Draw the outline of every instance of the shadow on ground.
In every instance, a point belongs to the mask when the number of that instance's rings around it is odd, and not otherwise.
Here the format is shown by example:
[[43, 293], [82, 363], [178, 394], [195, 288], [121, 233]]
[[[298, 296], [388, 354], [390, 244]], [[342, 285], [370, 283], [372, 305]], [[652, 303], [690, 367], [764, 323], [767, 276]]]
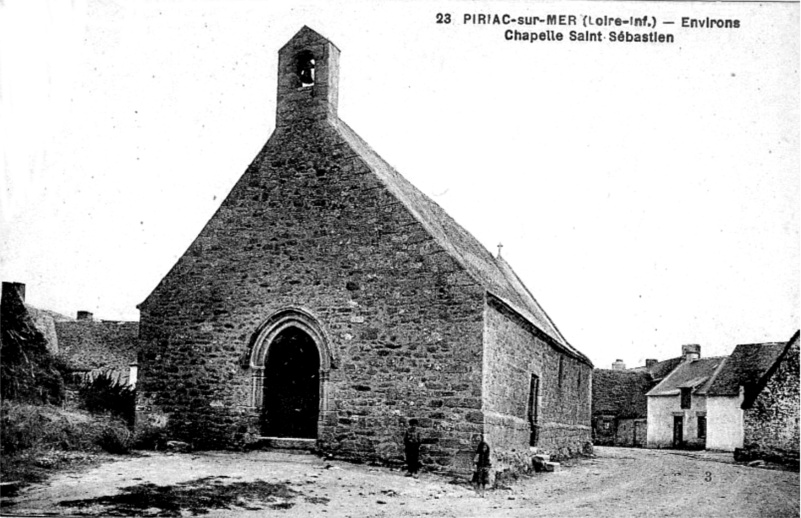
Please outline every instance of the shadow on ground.
[[303, 498], [309, 503], [325, 505], [330, 501], [326, 498], [305, 496], [300, 492], [289, 487], [286, 482], [270, 483], [261, 480], [225, 483], [226, 475], [202, 478], [173, 485], [162, 486], [150, 483], [145, 483], [122, 488], [119, 494], [88, 499], [60, 501], [58, 505], [79, 511], [77, 514], [92, 515], [99, 514], [121, 516], [141, 515], [154, 516], [178, 516], [207, 514], [211, 509], [231, 509], [236, 507], [248, 510], [273, 509], [288, 509], [294, 506], [297, 498]]

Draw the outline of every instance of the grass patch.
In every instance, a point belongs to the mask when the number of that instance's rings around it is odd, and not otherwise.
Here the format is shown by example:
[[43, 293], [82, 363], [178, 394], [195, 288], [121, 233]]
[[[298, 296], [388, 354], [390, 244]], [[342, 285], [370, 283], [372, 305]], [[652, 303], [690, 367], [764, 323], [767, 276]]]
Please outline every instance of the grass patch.
[[[109, 416], [93, 416], [85, 412], [65, 410], [54, 406], [40, 406], [3, 401], [0, 410], [0, 477], [4, 481], [20, 482], [22, 486], [42, 481], [54, 472], [65, 468], [95, 462], [98, 452], [127, 453], [131, 440], [131, 434], [123, 422]], [[0, 495], [5, 498], [12, 495]]]
[[[286, 482], [271, 483], [260, 480], [245, 482], [226, 483], [223, 476], [203, 478], [173, 485], [162, 486], [150, 483], [146, 483], [122, 488], [119, 494], [88, 499], [63, 501], [58, 505], [73, 509], [83, 509], [91, 507], [102, 506], [102, 515], [142, 515], [146, 510], [148, 515], [165, 516], [181, 516], [182, 512], [197, 515], [207, 514], [210, 510], [229, 509], [236, 507], [252, 510], [258, 510], [267, 507], [273, 509], [291, 509], [295, 504], [295, 499], [303, 495], [298, 491], [290, 488]], [[324, 498], [306, 497], [307, 502], [318, 504], [326, 504], [329, 500]]]

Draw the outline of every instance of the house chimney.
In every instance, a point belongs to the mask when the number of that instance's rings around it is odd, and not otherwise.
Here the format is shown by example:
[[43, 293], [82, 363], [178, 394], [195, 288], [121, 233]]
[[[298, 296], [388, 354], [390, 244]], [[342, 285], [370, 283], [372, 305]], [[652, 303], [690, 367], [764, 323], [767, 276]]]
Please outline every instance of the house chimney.
[[2, 282], [2, 295], [4, 298], [11, 295], [9, 294], [15, 291], [19, 294], [19, 298], [24, 302], [25, 300], [25, 294], [26, 286], [24, 283], [14, 282]]
[[612, 369], [615, 370], [625, 370], [625, 364], [622, 359], [617, 359], [612, 365]]
[[646, 359], [645, 364], [646, 368], [650, 369], [652, 367], [659, 362], [658, 361], [657, 359]]
[[93, 313], [88, 311], [78, 311], [77, 314], [77, 320], [82, 321], [92, 321], [93, 319]]
[[700, 358], [701, 348], [699, 344], [686, 344], [682, 346], [682, 351], [683, 361], [691, 361], [696, 360]]

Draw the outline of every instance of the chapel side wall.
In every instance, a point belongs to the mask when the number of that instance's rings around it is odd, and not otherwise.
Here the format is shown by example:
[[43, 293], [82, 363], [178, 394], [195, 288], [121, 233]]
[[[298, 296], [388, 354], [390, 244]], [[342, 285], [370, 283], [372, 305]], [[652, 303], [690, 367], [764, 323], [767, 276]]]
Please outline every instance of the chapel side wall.
[[319, 433], [319, 448], [334, 455], [384, 462], [402, 462], [402, 436], [407, 418], [418, 417], [423, 438], [422, 461], [434, 469], [469, 472], [473, 450], [483, 431], [481, 398], [484, 291], [434, 240], [327, 122], [289, 126], [278, 130], [189, 249], [141, 308], [142, 347], [139, 383], [141, 421], [166, 425], [173, 435], [202, 447], [232, 447], [259, 433], [259, 410], [250, 407], [253, 371], [248, 367], [254, 333], [269, 316], [288, 307], [299, 307], [313, 316], [329, 339], [334, 360], [325, 391], [327, 411]]
[[[528, 408], [531, 374], [539, 375], [539, 438], [537, 447], [557, 457], [567, 457], [580, 452], [591, 442], [590, 409], [591, 367], [557, 350], [547, 342], [545, 337], [535, 335], [529, 324], [491, 298], [486, 307], [483, 406], [484, 404], [486, 436], [492, 449], [496, 469], [514, 469], [527, 470], [530, 465], [530, 427], [528, 419]], [[562, 381], [559, 380], [559, 364], [562, 357]]]
[[763, 457], [786, 461], [799, 462], [799, 354], [798, 339], [790, 348], [780, 364], [754, 402], [752, 407], [744, 411], [744, 446], [754, 450]]

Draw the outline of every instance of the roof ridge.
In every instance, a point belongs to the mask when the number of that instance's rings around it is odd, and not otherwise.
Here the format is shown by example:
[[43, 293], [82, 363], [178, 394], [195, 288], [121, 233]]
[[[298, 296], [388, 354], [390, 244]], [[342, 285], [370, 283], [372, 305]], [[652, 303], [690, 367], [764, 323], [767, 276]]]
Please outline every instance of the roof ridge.
[[[537, 300], [513, 268], [504, 258], [499, 255], [497, 258], [493, 257], [493, 259], [507, 267], [509, 271], [514, 277], [520, 285], [536, 304], [541, 307]], [[543, 311], [544, 315], [558, 336], [566, 345], [570, 345], [569, 343], [548, 314]]]
[[[333, 127], [354, 149], [391, 193], [396, 197], [431, 236], [467, 273], [484, 290], [503, 302], [569, 353], [577, 356], [582, 360], [591, 363], [587, 357], [568, 343], [510, 266], [503, 267], [479, 240], [463, 227], [436, 202], [420, 190], [388, 163], [342, 119], [336, 117], [329, 120]], [[514, 274], [514, 281], [506, 271], [507, 269]]]
[[730, 358], [730, 356], [724, 358], [716, 368], [704, 385], [706, 385], [701, 389], [705, 395], [709, 393], [718, 376]]

